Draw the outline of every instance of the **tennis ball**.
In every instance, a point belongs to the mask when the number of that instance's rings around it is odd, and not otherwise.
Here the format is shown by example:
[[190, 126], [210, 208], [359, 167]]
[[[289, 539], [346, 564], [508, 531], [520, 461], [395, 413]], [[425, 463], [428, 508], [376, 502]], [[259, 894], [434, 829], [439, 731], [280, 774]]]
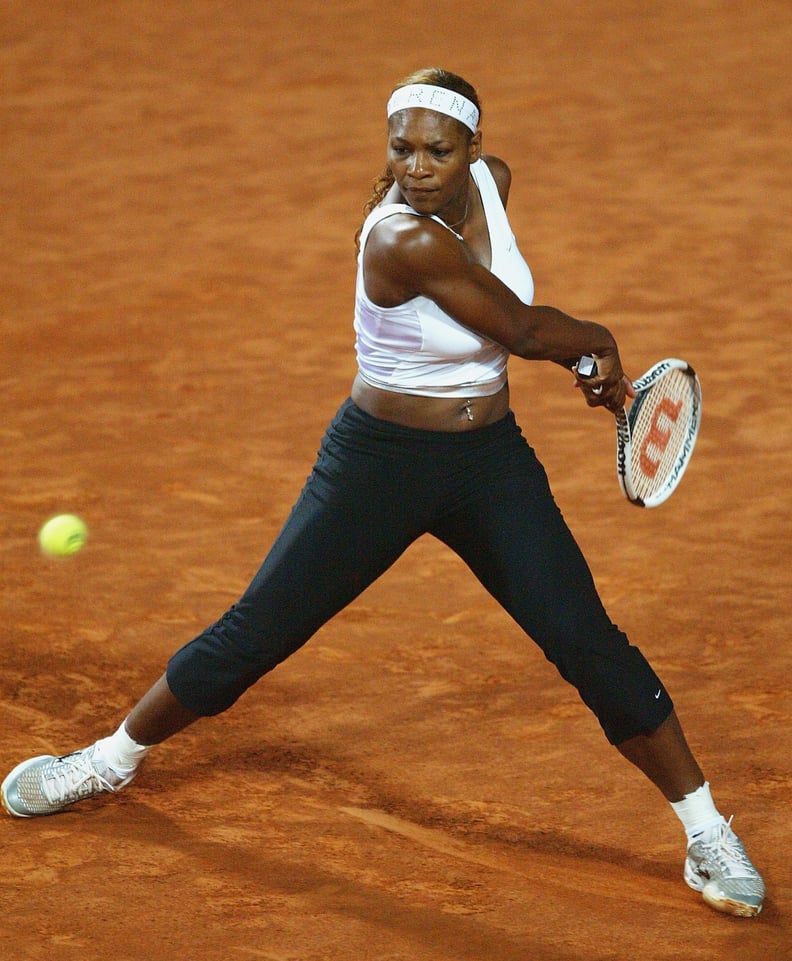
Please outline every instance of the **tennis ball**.
[[87, 539], [87, 528], [84, 522], [77, 516], [70, 514], [63, 514], [54, 517], [47, 521], [39, 531], [38, 540], [42, 552], [49, 557], [62, 557], [74, 554], [83, 547]]

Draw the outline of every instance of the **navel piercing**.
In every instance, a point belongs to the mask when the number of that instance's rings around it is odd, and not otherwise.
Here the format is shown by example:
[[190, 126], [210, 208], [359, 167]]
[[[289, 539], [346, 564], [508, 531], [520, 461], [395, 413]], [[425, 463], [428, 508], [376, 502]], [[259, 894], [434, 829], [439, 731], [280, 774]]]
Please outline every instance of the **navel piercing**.
[[471, 408], [471, 401], [468, 399], [465, 400], [464, 408], [467, 419], [472, 422], [474, 418]]

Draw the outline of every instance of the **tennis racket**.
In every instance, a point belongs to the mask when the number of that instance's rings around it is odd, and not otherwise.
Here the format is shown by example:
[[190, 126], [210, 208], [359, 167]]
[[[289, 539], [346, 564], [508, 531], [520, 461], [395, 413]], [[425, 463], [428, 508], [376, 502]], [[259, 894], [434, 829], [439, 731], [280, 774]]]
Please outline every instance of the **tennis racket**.
[[[701, 387], [695, 371], [683, 360], [668, 358], [654, 365], [632, 385], [637, 393], [628, 411], [624, 408], [617, 413], [617, 477], [624, 496], [634, 505], [648, 508], [655, 507], [666, 501], [677, 487], [690, 461], [700, 426], [702, 404]], [[596, 374], [596, 363], [592, 357], [581, 357], [577, 367], [577, 375], [582, 378]]]

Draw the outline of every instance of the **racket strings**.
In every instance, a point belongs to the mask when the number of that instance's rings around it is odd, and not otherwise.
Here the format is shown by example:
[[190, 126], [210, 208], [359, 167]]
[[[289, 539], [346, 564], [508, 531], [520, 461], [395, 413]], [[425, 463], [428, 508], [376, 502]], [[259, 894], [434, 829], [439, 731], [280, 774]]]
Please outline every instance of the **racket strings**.
[[698, 396], [694, 379], [682, 370], [671, 370], [638, 397], [629, 411], [632, 437], [630, 469], [634, 493], [645, 502], [670, 484], [675, 484], [686, 463], [694, 442], [698, 413]]

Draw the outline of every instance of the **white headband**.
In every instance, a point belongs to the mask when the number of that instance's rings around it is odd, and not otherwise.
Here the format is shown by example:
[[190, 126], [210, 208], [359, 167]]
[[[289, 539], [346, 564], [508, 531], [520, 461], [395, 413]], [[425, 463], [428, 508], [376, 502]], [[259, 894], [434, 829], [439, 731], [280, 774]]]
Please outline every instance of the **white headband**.
[[472, 132], [476, 134], [479, 118], [479, 110], [472, 101], [460, 94], [446, 88], [425, 84], [410, 84], [396, 89], [388, 101], [387, 110], [388, 118], [396, 112], [407, 108], [418, 107], [435, 111], [453, 117], [469, 128]]

